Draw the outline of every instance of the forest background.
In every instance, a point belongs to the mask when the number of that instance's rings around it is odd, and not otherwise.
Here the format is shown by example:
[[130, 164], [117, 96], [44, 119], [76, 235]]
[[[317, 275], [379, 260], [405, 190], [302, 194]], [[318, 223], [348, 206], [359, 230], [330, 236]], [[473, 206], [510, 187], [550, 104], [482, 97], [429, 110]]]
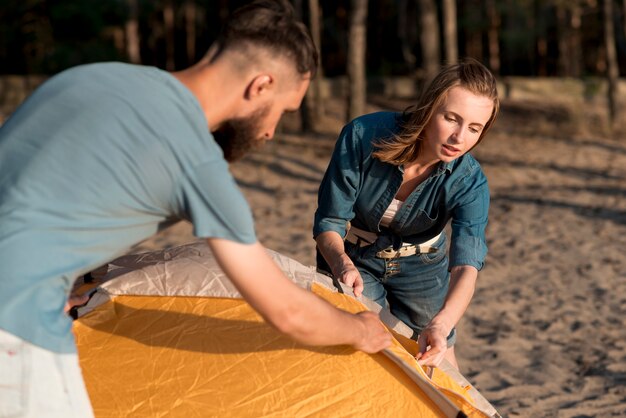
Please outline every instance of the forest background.
[[[322, 113], [323, 94], [338, 93], [324, 86], [326, 79], [338, 80], [339, 90], [349, 99], [346, 119], [363, 114], [367, 93], [380, 91], [387, 95], [414, 96], [424, 82], [434, 74], [442, 63], [456, 62], [459, 57], [473, 57], [483, 62], [505, 82], [503, 94], [510, 95], [511, 77], [557, 77], [576, 80], [568, 87], [588, 100], [598, 94], [604, 94], [610, 109], [608, 126], [612, 131], [618, 128], [619, 98], [619, 74], [626, 72], [626, 0], [292, 0], [297, 13], [309, 26], [321, 53], [322, 72], [309, 94], [302, 121], [304, 130], [315, 130]], [[0, 74], [23, 75], [50, 75], [73, 66], [90, 62], [115, 60], [155, 66], [168, 70], [183, 69], [200, 59], [218, 32], [222, 22], [234, 8], [244, 4], [246, 0], [115, 0], [97, 1], [75, 0], [3, 0], [0, 4]], [[22, 99], [21, 86], [14, 86], [4, 77], [0, 98], [5, 116], [9, 109]], [[42, 79], [27, 78], [26, 93]], [[381, 80], [402, 78], [401, 84]]]

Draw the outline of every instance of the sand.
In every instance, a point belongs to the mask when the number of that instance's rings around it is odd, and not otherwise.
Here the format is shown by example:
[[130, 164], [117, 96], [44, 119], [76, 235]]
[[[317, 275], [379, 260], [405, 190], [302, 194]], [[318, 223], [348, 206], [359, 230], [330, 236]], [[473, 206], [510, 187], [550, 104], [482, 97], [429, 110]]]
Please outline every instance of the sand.
[[[473, 302], [458, 327], [459, 337], [456, 350], [462, 372], [505, 417], [591, 417], [626, 416], [626, 140], [609, 140], [594, 135], [592, 126], [584, 133], [566, 117], [552, 123], [550, 109], [541, 113], [540, 102], [531, 107], [534, 112], [524, 113], [525, 102], [505, 101], [502, 116], [486, 140], [474, 152], [487, 174], [492, 194], [490, 221], [487, 232], [489, 253], [485, 268], [481, 271]], [[266, 246], [308, 265], [314, 265], [314, 244], [311, 233], [317, 191], [340, 127], [341, 105], [328, 103], [326, 133], [319, 135], [278, 134], [277, 139], [262, 150], [233, 165], [232, 170], [253, 209], [259, 238]], [[172, 246], [194, 240], [189, 223], [180, 223], [136, 247], [135, 252]], [[404, 105], [379, 101], [368, 110]]]

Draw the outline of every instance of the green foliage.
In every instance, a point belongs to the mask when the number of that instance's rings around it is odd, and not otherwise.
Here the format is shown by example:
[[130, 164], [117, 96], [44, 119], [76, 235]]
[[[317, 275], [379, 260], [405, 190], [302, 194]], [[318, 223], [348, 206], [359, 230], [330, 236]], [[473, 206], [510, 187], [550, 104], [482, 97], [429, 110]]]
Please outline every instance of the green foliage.
[[[130, 0], [0, 0], [0, 74], [55, 73], [71, 66], [89, 62], [126, 59], [124, 29], [130, 17]], [[580, 75], [601, 75], [603, 31], [601, 2], [589, 0], [494, 0], [498, 21], [497, 28], [501, 75], [559, 75], [559, 40], [572, 37], [572, 29], [558, 26], [577, 21], [580, 40]], [[420, 71], [419, 10], [416, 0], [369, 0], [367, 66], [368, 75], [416, 75]], [[249, 0], [169, 0], [175, 10], [175, 60], [177, 69], [193, 63], [186, 54], [187, 31], [184, 4], [193, 3], [196, 8], [195, 32], [196, 60], [203, 54], [217, 34], [221, 23], [232, 10]], [[306, 22], [308, 15], [308, 1], [318, 1], [322, 12], [322, 62], [326, 76], [345, 75], [350, 0], [292, 0]], [[491, 26], [485, 0], [457, 0], [457, 27], [460, 57], [472, 55], [484, 62], [490, 62], [488, 32]], [[141, 57], [143, 64], [165, 67], [165, 33], [162, 12], [168, 0], [136, 0], [138, 7], [138, 22]], [[617, 43], [622, 75], [626, 72], [623, 1], [616, 2]], [[404, 17], [408, 27], [401, 32], [398, 24]]]

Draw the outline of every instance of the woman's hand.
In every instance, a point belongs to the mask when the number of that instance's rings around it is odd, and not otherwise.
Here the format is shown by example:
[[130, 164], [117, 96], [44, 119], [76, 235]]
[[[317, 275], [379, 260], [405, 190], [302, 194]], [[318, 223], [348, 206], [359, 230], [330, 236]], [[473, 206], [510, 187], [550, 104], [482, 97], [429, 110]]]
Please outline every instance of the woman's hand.
[[356, 297], [361, 296], [364, 287], [362, 277], [352, 261], [346, 253], [344, 247], [344, 242], [342, 237], [335, 231], [326, 231], [317, 236], [316, 240], [318, 248], [328, 264], [334, 277], [335, 277], [341, 282], [353, 288], [354, 293]]
[[335, 276], [343, 283], [353, 288], [354, 293], [356, 297], [360, 297], [364, 289], [363, 280], [358, 270], [349, 259], [346, 262], [342, 263], [341, 268]]
[[[472, 298], [478, 273], [478, 270], [472, 266], [463, 265], [457, 266], [451, 268], [450, 285], [443, 307], [424, 329], [418, 338], [418, 342], [420, 346], [420, 352], [416, 357], [420, 365], [431, 366], [438, 366], [441, 362], [446, 354], [447, 350], [447, 337], [464, 313]], [[456, 361], [453, 350], [448, 359], [454, 365], [456, 365]]]
[[416, 357], [419, 365], [426, 366], [437, 367], [443, 361], [447, 348], [447, 337], [450, 331], [444, 326], [442, 324], [431, 321], [424, 329], [418, 338], [418, 342], [420, 350]]

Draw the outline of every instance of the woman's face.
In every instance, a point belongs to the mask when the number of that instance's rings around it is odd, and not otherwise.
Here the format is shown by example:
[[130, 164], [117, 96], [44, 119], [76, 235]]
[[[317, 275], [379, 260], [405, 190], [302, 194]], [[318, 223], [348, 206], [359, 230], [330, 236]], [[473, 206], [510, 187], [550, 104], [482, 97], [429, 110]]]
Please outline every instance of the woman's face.
[[485, 126], [491, 117], [494, 105], [492, 100], [488, 97], [476, 95], [463, 87], [457, 86], [449, 90], [447, 96], [440, 106], [436, 108], [430, 120], [423, 131], [424, 138], [420, 155], [420, 159], [431, 161], [436, 159], [446, 162], [450, 162], [468, 152], [478, 141]]

